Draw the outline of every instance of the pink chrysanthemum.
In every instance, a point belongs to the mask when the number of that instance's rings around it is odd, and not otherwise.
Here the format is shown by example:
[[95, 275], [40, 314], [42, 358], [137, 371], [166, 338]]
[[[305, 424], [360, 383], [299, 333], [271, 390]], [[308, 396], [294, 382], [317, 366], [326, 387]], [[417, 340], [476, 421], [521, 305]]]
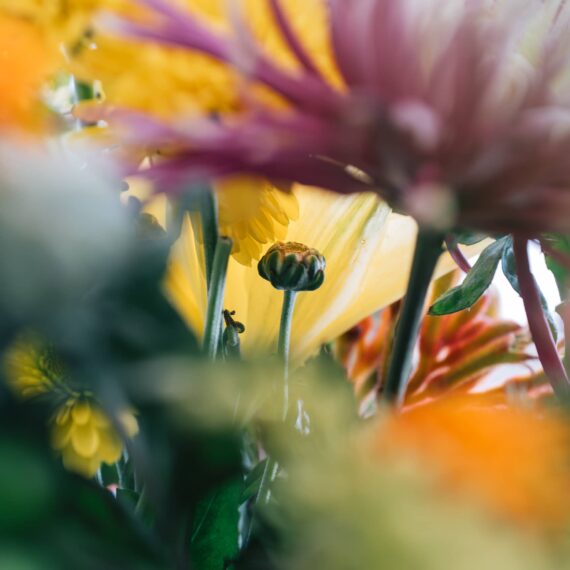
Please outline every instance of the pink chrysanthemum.
[[560, 83], [569, 57], [568, 20], [563, 1], [455, 0], [446, 3], [405, 0], [329, 0], [330, 36], [336, 63], [346, 86], [339, 88], [326, 81], [286, 19], [278, 0], [268, 0], [283, 36], [299, 63], [297, 71], [285, 70], [269, 58], [250, 33], [245, 23], [236, 16], [236, 34], [227, 37], [165, 0], [139, 0], [157, 13], [151, 23], [119, 22], [118, 27], [124, 33], [206, 53], [239, 69], [249, 80], [266, 85], [288, 102], [287, 108], [269, 109], [260, 102], [241, 120], [225, 125], [214, 119], [159, 126], [139, 116], [135, 130], [138, 143], [176, 147], [176, 157], [155, 169], [155, 174], [172, 182], [245, 171], [346, 192], [375, 188], [392, 206], [412, 214], [422, 223], [443, 227], [469, 227], [492, 232], [562, 232], [570, 229], [570, 192], [566, 191], [570, 168], [566, 157], [570, 148], [570, 96]]
[[[142, 22], [115, 21], [116, 29], [125, 34], [202, 52], [237, 68], [248, 81], [268, 87], [287, 104], [270, 109], [260, 101], [249, 101], [249, 112], [229, 121], [207, 118], [167, 125], [122, 112], [117, 115], [128, 125], [137, 144], [172, 150], [171, 158], [147, 172], [173, 188], [195, 180], [245, 172], [347, 192], [374, 189], [395, 208], [415, 217], [425, 235], [430, 234], [431, 244], [417, 250], [418, 273], [413, 273], [409, 292], [418, 298], [403, 307], [401, 333], [415, 339], [418, 325], [418, 299], [423, 298], [437, 256], [429, 253], [441, 245], [441, 235], [460, 227], [496, 234], [512, 233], [521, 291], [542, 365], [559, 391], [570, 387], [540, 305], [540, 299], [528, 264], [527, 241], [544, 232], [570, 232], [570, 93], [564, 77], [570, 54], [569, 11], [564, 0], [450, 0], [445, 2], [409, 0], [328, 0], [331, 45], [343, 86], [334, 86], [324, 77], [288, 21], [279, 0], [268, 0], [278, 27], [298, 65], [294, 72], [277, 65], [256, 41], [240, 14], [235, 15], [235, 34], [225, 35], [165, 0], [139, 0], [157, 16]], [[401, 379], [406, 373], [409, 346], [393, 356], [397, 391], [402, 391]]]

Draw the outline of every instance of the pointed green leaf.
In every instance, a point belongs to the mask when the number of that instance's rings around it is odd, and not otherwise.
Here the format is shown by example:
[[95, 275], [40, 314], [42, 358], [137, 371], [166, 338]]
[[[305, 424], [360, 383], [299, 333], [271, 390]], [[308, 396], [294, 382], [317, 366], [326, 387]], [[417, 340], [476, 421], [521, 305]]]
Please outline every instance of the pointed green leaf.
[[430, 308], [429, 314], [438, 316], [454, 313], [471, 307], [484, 293], [490, 285], [494, 277], [498, 264], [501, 259], [504, 249], [508, 242], [508, 238], [501, 238], [490, 245], [482, 252], [479, 258], [471, 270], [466, 277], [462, 284], [449, 290], [440, 297]]

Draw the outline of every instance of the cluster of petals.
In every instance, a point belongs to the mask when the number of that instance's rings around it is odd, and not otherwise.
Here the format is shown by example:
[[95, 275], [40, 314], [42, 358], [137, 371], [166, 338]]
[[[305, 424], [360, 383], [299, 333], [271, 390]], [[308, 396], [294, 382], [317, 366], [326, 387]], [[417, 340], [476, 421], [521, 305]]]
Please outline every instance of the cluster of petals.
[[249, 81], [269, 87], [287, 104], [280, 108], [269, 108], [260, 101], [250, 101], [250, 112], [230, 122], [206, 117], [167, 124], [139, 115], [120, 113], [138, 145], [176, 149], [172, 159], [158, 165], [152, 174], [172, 184], [248, 171], [273, 179], [290, 180], [343, 192], [374, 189], [393, 206], [413, 215], [423, 225], [470, 227], [490, 232], [562, 232], [568, 229], [570, 195], [567, 190], [570, 172], [566, 158], [570, 145], [570, 94], [564, 73], [568, 57], [568, 11], [562, 1], [456, 0], [448, 3], [380, 0], [331, 0], [328, 6], [330, 46], [343, 83], [336, 87], [321, 72], [288, 21], [279, 0], [268, 0], [282, 36], [299, 63], [293, 71], [274, 62], [256, 41], [239, 9], [234, 15], [234, 34], [222, 33], [195, 16], [163, 0], [140, 0], [155, 16], [145, 21], [109, 20], [116, 32], [204, 53], [237, 69]]

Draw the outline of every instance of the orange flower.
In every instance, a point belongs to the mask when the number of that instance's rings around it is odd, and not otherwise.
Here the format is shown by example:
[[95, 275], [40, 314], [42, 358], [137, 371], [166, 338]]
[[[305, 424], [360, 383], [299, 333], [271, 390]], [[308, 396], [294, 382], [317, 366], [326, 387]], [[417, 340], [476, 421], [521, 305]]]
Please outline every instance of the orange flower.
[[[476, 389], [484, 392], [490, 403], [504, 403], [508, 386], [510, 390], [526, 388], [534, 390], [547, 382], [545, 375], [510, 379], [497, 389], [485, 389], [481, 384], [498, 365], [522, 363], [532, 358], [524, 351], [531, 340], [523, 328], [515, 322], [496, 317], [496, 295], [490, 290], [469, 310], [446, 316], [426, 316], [423, 321], [419, 337], [417, 357], [411, 379], [408, 384], [405, 403], [409, 405], [422, 403], [453, 393], [467, 394]], [[344, 366], [358, 396], [364, 400], [375, 395], [381, 389], [399, 306], [395, 304], [378, 314], [365, 319], [338, 341], [336, 347], [337, 357]], [[457, 273], [443, 277], [433, 284], [432, 301], [452, 286], [457, 279]]]
[[419, 461], [421, 468], [433, 472], [445, 493], [467, 495], [474, 501], [485, 506], [498, 515], [530, 527], [559, 529], [570, 519], [570, 457], [569, 452], [570, 430], [563, 418], [537, 410], [504, 408], [471, 405], [471, 399], [453, 397], [442, 399], [429, 404], [411, 409], [379, 425], [378, 436], [375, 440], [376, 451], [382, 455], [407, 454], [412, 453]]
[[30, 24], [22, 20], [0, 15], [0, 62], [2, 69], [0, 76], [0, 130], [27, 129], [36, 126], [39, 118], [40, 100], [40, 91], [42, 83], [48, 74], [54, 58], [54, 53], [42, 38], [38, 31]]

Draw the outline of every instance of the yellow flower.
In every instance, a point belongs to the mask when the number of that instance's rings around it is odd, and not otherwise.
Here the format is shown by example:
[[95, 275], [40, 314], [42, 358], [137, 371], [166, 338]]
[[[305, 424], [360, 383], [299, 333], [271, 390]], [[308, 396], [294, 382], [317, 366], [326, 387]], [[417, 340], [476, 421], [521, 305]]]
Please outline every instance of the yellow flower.
[[62, 376], [61, 366], [50, 350], [42, 346], [36, 338], [30, 338], [23, 342], [14, 343], [6, 356], [5, 367], [8, 382], [16, 393], [25, 398], [31, 398], [48, 392], [55, 389]]
[[[97, 16], [104, 11], [135, 19], [147, 14], [134, 0], [4, 0], [0, 10], [33, 23], [52, 44], [64, 44], [70, 70], [80, 79], [86, 81], [101, 80], [107, 101], [112, 104], [149, 112], [165, 118], [200, 111], [223, 113], [236, 110], [241, 107], [244, 98], [243, 79], [234, 71], [205, 55], [145, 42], [138, 42], [103, 33], [96, 26]], [[339, 82], [329, 44], [326, 8], [324, 0], [288, 0], [285, 10], [295, 29], [321, 69], [331, 81]], [[257, 0], [245, 0], [243, 9], [245, 18], [258, 39], [281, 64], [290, 68], [295, 66], [296, 62], [275, 26], [268, 2]], [[212, 25], [227, 33], [231, 26], [226, 0], [180, 0], [179, 4], [204, 18]]]
[[[220, 234], [231, 238], [233, 242], [232, 256], [238, 263], [249, 266], [260, 258], [265, 248], [275, 242], [286, 239], [288, 224], [299, 217], [299, 204], [294, 192], [281, 191], [263, 179], [244, 176], [236, 176], [219, 181], [215, 186], [218, 209]], [[134, 196], [146, 203], [145, 210], [156, 217], [162, 222], [167, 218], [167, 199], [154, 197], [152, 185], [139, 178], [128, 179], [129, 191], [124, 197]]]
[[[77, 77], [86, 81], [101, 80], [107, 101], [111, 104], [144, 111], [166, 118], [202, 111], [220, 113], [235, 111], [242, 107], [245, 93], [243, 78], [233, 70], [205, 55], [147, 42], [139, 42], [97, 32], [93, 38], [96, 49], [79, 49], [72, 60], [72, 68]], [[285, 10], [297, 32], [323, 72], [333, 81], [338, 82], [338, 76], [331, 57], [327, 27], [326, 7], [324, 0], [287, 0]], [[256, 36], [272, 56], [285, 66], [294, 67], [296, 62], [279, 33], [270, 12], [269, 3], [264, 0], [245, 0], [243, 8], [245, 18]], [[226, 0], [181, 0], [182, 6], [204, 18], [221, 31], [228, 32], [231, 27]], [[123, 2], [123, 8], [118, 12], [132, 16], [135, 12], [132, 3]]]
[[234, 177], [216, 184], [219, 212], [220, 233], [233, 239], [233, 259], [244, 265], [251, 265], [252, 261], [260, 259], [264, 246], [285, 239], [289, 223], [299, 217], [299, 206], [295, 194], [278, 190], [263, 180], [250, 177]]
[[[299, 218], [288, 225], [284, 241], [300, 242], [321, 252], [327, 260], [325, 283], [316, 291], [298, 294], [292, 323], [291, 356], [300, 363], [316, 352], [322, 344], [330, 341], [374, 311], [393, 302], [402, 296], [405, 290], [414, 247], [416, 224], [409, 218], [395, 214], [373, 194], [342, 196], [317, 189], [299, 186], [294, 189], [299, 205]], [[231, 258], [228, 270], [224, 309], [236, 311], [235, 319], [247, 327], [241, 338], [244, 355], [272, 352], [277, 340], [283, 294], [259, 277], [256, 267], [243, 266]], [[174, 246], [166, 284], [169, 297], [194, 331], [201, 337], [206, 311], [206, 288], [200, 243], [193, 231], [191, 222], [186, 219], [181, 237]], [[436, 275], [448, 272], [454, 266], [448, 256], [442, 256]], [[263, 246], [263, 253], [273, 244]]]
[[73, 49], [91, 27], [94, 15], [101, 9], [119, 9], [125, 5], [124, 0], [2, 0], [0, 11], [29, 22], [33, 25], [43, 34], [45, 38], [56, 44], [62, 44], [69, 49]]
[[[83, 398], [70, 398], [60, 407], [55, 415], [51, 429], [51, 439], [53, 447], [61, 453], [64, 465], [69, 469], [88, 477], [95, 475], [102, 463], [112, 464], [120, 459], [123, 447], [122, 442], [107, 416], [97, 405], [94, 401]], [[137, 434], [138, 428], [135, 418], [130, 414], [125, 414], [120, 419], [128, 436]]]
[[[69, 469], [87, 477], [93, 476], [103, 463], [111, 464], [119, 460], [123, 448], [122, 441], [108, 418], [94, 399], [90, 392], [74, 388], [66, 377], [65, 369], [55, 353], [36, 338], [28, 337], [19, 340], [11, 347], [6, 356], [5, 367], [8, 382], [16, 394], [26, 399], [41, 396], [51, 398], [57, 407], [50, 426], [50, 435], [53, 447], [62, 455], [64, 465]], [[119, 419], [127, 436], [132, 437], [138, 432], [138, 426], [136, 420], [130, 412], [124, 412]]]

